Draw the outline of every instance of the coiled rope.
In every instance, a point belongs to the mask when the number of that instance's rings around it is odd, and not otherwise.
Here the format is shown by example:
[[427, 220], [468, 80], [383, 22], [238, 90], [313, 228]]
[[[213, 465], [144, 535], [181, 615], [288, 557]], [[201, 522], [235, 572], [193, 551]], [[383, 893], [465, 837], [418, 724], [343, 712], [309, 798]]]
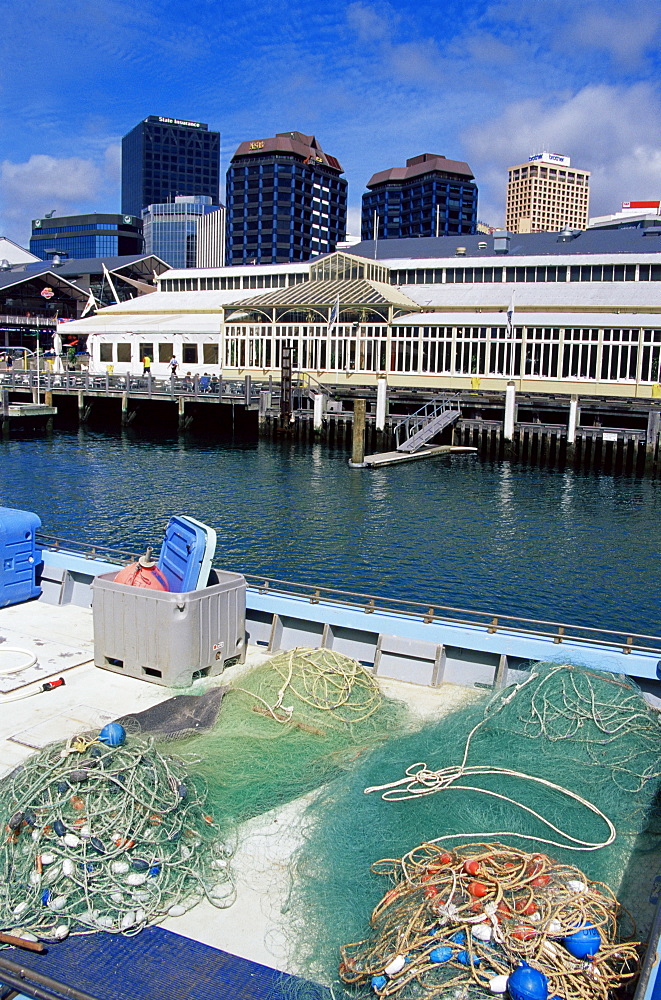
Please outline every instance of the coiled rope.
[[[526, 689], [531, 689], [530, 716], [522, 721], [523, 734], [532, 738], [543, 736], [549, 740], [577, 739], [590, 745], [595, 743], [602, 755], [604, 743], [610, 747], [620, 734], [631, 733], [635, 727], [642, 728], [658, 741], [659, 726], [651, 724], [650, 715], [640, 710], [640, 698], [632, 692], [617, 702], [598, 702], [587, 672], [579, 672], [588, 686], [588, 691], [579, 690], [576, 679], [577, 669], [569, 665], [556, 665], [543, 676], [535, 671], [523, 682], [502, 693], [486, 706], [483, 719], [473, 727], [466, 740], [461, 763], [434, 770], [424, 762], [417, 762], [406, 768], [404, 777], [390, 782], [365, 788], [365, 794], [380, 792], [384, 800], [393, 802], [411, 800], [453, 789], [479, 793], [515, 806], [539, 821], [562, 840], [535, 836], [512, 830], [451, 834], [439, 838], [433, 843], [460, 837], [500, 838], [513, 837], [577, 851], [594, 851], [609, 846], [616, 838], [616, 827], [604, 812], [583, 796], [555, 782], [513, 769], [483, 764], [468, 765], [473, 738]], [[600, 819], [606, 827], [607, 835], [601, 840], [584, 840], [564, 830], [535, 810], [500, 792], [464, 783], [473, 776], [493, 776], [497, 778], [512, 778], [543, 786], [577, 803]], [[615, 773], [635, 775], [625, 749], [622, 757], [615, 756], [611, 763]], [[582, 728], [590, 720], [602, 736], [597, 741], [581, 736]], [[553, 680], [560, 681], [560, 697], [548, 698], [547, 691]], [[606, 675], [599, 680], [625, 688], [625, 684]], [[649, 773], [634, 776], [637, 787], [651, 777]], [[637, 702], [633, 711], [633, 698]]]

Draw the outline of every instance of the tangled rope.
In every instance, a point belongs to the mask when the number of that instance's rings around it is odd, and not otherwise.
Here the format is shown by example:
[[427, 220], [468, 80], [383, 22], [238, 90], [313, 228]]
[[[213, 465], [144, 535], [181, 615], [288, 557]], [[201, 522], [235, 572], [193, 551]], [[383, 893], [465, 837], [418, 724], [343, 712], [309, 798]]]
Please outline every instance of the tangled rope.
[[[636, 769], [628, 738], [635, 730], [646, 739], [644, 750], [637, 754], [646, 756], [659, 740], [659, 722], [629, 684], [606, 676], [597, 678], [601, 686], [611, 686], [617, 696], [611, 701], [597, 698], [590, 673], [568, 665], [557, 665], [543, 675], [534, 670], [525, 681], [500, 694], [487, 705], [483, 719], [474, 726], [467, 737], [461, 763], [434, 770], [424, 762], [417, 762], [406, 768], [404, 777], [390, 782], [365, 788], [365, 794], [380, 792], [384, 801], [403, 801], [434, 794], [452, 788], [479, 793], [516, 806], [546, 826], [562, 840], [529, 835], [514, 830], [475, 833], [481, 837], [516, 837], [576, 851], [593, 851], [610, 845], [616, 839], [616, 829], [610, 818], [588, 799], [561, 785], [543, 778], [504, 767], [467, 764], [473, 739], [487, 725], [494, 722], [510, 703], [528, 693], [531, 699], [524, 702], [526, 709], [517, 720], [524, 735], [533, 738], [576, 740], [592, 749], [595, 761], [603, 752], [604, 743], [609, 746], [609, 764], [621, 787], [630, 791], [639, 789], [652, 777], [660, 773], [658, 766], [646, 765], [641, 775]], [[502, 793], [465, 783], [465, 779], [478, 776], [493, 776], [518, 779], [543, 786], [577, 803], [603, 821], [608, 833], [602, 840], [588, 841], [570, 834], [533, 809]]]
[[493, 993], [505, 993], [510, 975], [523, 961], [547, 979], [549, 997], [559, 996], [567, 1000], [605, 1000], [620, 983], [636, 974], [638, 962], [637, 944], [617, 941], [617, 901], [605, 884], [589, 882], [578, 868], [557, 863], [544, 854], [529, 854], [501, 844], [486, 843], [465, 845], [448, 852], [431, 842], [420, 845], [400, 859], [384, 859], [372, 865], [373, 873], [390, 876], [395, 883], [372, 912], [370, 938], [341, 947], [340, 979], [349, 984], [370, 984], [378, 996], [435, 996], [453, 986], [479, 986]]
[[271, 704], [253, 692], [240, 688], [235, 689], [251, 695], [260, 701], [269, 715], [279, 722], [284, 723], [295, 721], [296, 704], [282, 704], [292, 697], [301, 704], [325, 714], [328, 720], [325, 724], [346, 724], [363, 722], [379, 709], [383, 700], [377, 683], [372, 674], [356, 660], [327, 648], [311, 649], [298, 647], [278, 654], [269, 661], [268, 665], [282, 680], [275, 702]]
[[107, 746], [86, 735], [50, 746], [29, 759], [0, 784], [0, 813], [4, 835], [0, 847], [0, 927], [29, 940], [59, 940], [71, 933], [89, 933], [97, 929], [130, 935], [165, 915], [179, 916], [204, 897], [217, 906], [228, 906], [233, 898], [228, 849], [220, 843], [218, 827], [205, 808], [205, 789], [188, 775], [183, 761], [156, 752], [151, 741], [133, 737], [123, 746]]

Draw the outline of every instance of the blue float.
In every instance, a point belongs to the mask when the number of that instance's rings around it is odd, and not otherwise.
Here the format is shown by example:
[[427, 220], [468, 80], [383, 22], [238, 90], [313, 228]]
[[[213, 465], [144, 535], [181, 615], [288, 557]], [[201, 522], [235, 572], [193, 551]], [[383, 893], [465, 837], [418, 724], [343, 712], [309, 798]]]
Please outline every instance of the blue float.
[[527, 962], [522, 961], [518, 967], [508, 978], [507, 989], [512, 1000], [547, 1000], [548, 994], [548, 981], [546, 976], [539, 971], [529, 966]]
[[477, 966], [480, 964], [481, 960], [479, 956], [474, 956], [471, 962], [471, 957], [468, 951], [462, 950], [457, 954], [456, 959], [458, 962], [464, 965], [470, 965]]
[[447, 962], [452, 958], [452, 948], [445, 946], [440, 946], [431, 950], [429, 957], [430, 962], [440, 964]]
[[576, 958], [582, 959], [594, 956], [599, 951], [601, 944], [601, 937], [599, 932], [595, 926], [588, 923], [563, 939], [563, 943], [567, 950]]
[[123, 745], [126, 739], [126, 730], [119, 723], [111, 722], [104, 726], [99, 733], [98, 740], [112, 747], [117, 747]]
[[387, 978], [382, 975], [372, 976], [371, 985], [374, 990], [378, 991], [383, 989], [387, 983]]

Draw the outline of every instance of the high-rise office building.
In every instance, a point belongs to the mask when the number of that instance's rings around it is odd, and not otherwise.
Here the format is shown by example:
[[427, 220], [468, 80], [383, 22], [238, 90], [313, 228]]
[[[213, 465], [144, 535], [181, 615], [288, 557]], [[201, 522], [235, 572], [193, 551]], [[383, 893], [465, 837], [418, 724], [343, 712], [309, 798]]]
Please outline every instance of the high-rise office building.
[[227, 211], [226, 264], [271, 263], [308, 260], [312, 256], [333, 251], [338, 241], [345, 238], [346, 229], [347, 182], [341, 175], [344, 171], [337, 159], [323, 152], [315, 137], [293, 132], [278, 133], [275, 137], [242, 142], [234, 155], [227, 173], [226, 194]]
[[367, 184], [368, 190], [362, 197], [361, 235], [363, 240], [375, 239], [375, 225], [377, 239], [403, 238], [423, 236], [430, 237], [457, 234], [474, 234], [477, 221], [478, 190], [468, 163], [448, 159], [442, 155], [423, 154], [407, 159], [405, 167], [396, 167], [375, 173]]
[[142, 215], [145, 244], [145, 252], [154, 254], [174, 268], [197, 267], [198, 226], [199, 220], [209, 213], [216, 214], [219, 209], [212, 204], [210, 196], [178, 196], [171, 202], [150, 205], [142, 211]]
[[82, 215], [57, 216], [32, 220], [32, 231], [30, 241], [30, 251], [41, 259], [46, 260], [56, 255], [73, 259], [81, 259], [133, 255], [143, 253], [142, 223], [139, 216], [99, 213]]
[[528, 162], [510, 167], [508, 175], [506, 210], [506, 229], [514, 233], [553, 232], [567, 228], [582, 230], [588, 227], [589, 205], [589, 171], [572, 168], [569, 156], [545, 152], [529, 157]]
[[139, 216], [148, 205], [172, 201], [177, 196], [208, 196], [214, 206], [219, 204], [220, 133], [208, 131], [208, 124], [158, 116], [149, 116], [133, 128], [122, 140], [122, 212]]
[[225, 206], [220, 207], [199, 217], [197, 227], [197, 249], [196, 266], [199, 268], [220, 267], [225, 265]]

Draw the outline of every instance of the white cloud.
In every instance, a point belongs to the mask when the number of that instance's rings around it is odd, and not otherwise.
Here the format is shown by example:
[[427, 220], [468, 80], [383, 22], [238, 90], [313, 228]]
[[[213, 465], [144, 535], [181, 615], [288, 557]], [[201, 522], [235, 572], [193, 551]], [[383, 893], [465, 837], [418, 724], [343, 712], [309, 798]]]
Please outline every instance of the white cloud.
[[10, 197], [55, 198], [69, 202], [88, 198], [93, 195], [99, 184], [100, 176], [98, 168], [89, 161], [74, 157], [62, 159], [40, 154], [31, 156], [27, 163], [14, 163], [6, 160], [1, 165], [3, 188]]
[[346, 18], [350, 29], [354, 32], [360, 42], [371, 43], [388, 38], [391, 34], [396, 21], [392, 9], [386, 5], [382, 5], [378, 8], [370, 4], [358, 1], [350, 3], [346, 10]]
[[645, 2], [640, 3], [627, 3], [624, 9], [608, 11], [601, 4], [576, 13], [574, 22], [569, 24], [565, 30], [560, 32], [560, 38], [573, 46], [578, 45], [609, 53], [616, 61], [629, 67], [657, 48], [661, 26], [661, 13], [655, 3], [654, 9]]
[[347, 235], [356, 236], [360, 236], [361, 230], [361, 205], [354, 205], [347, 208]]
[[5, 160], [0, 163], [0, 233], [24, 245], [29, 241], [31, 219], [41, 217], [47, 212], [55, 210], [56, 214], [73, 214], [85, 211], [118, 211], [118, 206], [109, 208], [100, 203], [111, 191], [118, 192], [118, 145], [114, 144], [106, 148], [101, 166], [90, 160], [77, 157], [60, 158], [41, 154], [31, 156], [26, 162], [21, 163]]
[[592, 171], [590, 215], [606, 214], [618, 209], [622, 200], [661, 197], [661, 100], [656, 90], [646, 82], [629, 86], [588, 86], [573, 95], [559, 95], [551, 102], [538, 97], [510, 104], [498, 118], [467, 129], [463, 137], [480, 189], [480, 216], [496, 224], [503, 223], [507, 168], [544, 149], [570, 155], [575, 166]]

